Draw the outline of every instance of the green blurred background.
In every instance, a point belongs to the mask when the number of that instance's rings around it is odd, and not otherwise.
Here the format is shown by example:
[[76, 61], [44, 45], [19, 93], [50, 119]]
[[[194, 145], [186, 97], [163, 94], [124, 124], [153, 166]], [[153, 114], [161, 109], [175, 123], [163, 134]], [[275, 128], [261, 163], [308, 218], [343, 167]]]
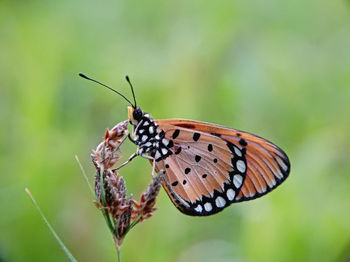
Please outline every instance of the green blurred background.
[[[215, 216], [202, 218], [185, 216], [176, 210], [162, 189], [154, 217], [139, 225], [128, 235], [122, 247], [122, 261], [350, 261], [350, 255], [350, 41], [350, 3], [342, 0], [279, 1], [275, 0], [231, 1], [112, 1], [8, 1], [0, 2], [0, 165], [1, 169], [0, 196], [0, 261], [67, 261], [66, 257], [23, 190], [26, 186], [30, 189], [55, 229], [79, 261], [117, 261], [114, 245], [103, 218], [92, 203], [93, 198], [74, 158], [78, 154], [92, 181], [94, 173], [89, 154], [100, 141], [106, 129], [127, 118], [126, 102], [111, 92], [78, 77], [77, 73], [84, 72], [132, 97], [124, 76], [130, 74], [140, 106], [156, 118], [185, 118], [212, 122], [256, 133], [276, 143], [289, 154], [292, 165], [291, 178], [270, 194], [257, 200], [233, 205]], [[150, 182], [151, 165], [145, 159], [137, 159], [120, 172], [127, 179], [128, 192], [138, 196]], [[136, 149], [128, 142], [122, 152], [126, 157]]]

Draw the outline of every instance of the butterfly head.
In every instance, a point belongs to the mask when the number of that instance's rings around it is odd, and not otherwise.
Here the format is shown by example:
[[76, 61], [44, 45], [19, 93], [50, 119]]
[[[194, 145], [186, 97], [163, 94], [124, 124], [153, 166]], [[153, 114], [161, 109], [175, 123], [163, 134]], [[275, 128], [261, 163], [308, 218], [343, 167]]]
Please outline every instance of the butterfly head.
[[131, 123], [135, 126], [137, 125], [144, 115], [144, 112], [138, 107], [128, 106], [128, 117]]

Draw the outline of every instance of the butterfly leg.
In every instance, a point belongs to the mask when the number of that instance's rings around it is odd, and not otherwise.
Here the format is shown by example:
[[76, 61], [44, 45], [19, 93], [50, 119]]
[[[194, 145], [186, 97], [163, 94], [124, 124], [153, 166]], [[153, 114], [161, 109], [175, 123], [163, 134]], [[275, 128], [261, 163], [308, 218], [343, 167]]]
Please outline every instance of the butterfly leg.
[[[153, 157], [146, 155], [142, 153], [141, 154], [138, 152], [134, 153], [129, 157], [130, 158], [118, 167], [115, 169], [118, 170], [129, 163], [130, 162], [131, 162], [135, 157], [140, 156], [153, 161], [153, 163], [155, 163], [155, 159]], [[152, 173], [153, 175], [153, 170]]]
[[136, 141], [132, 138], [130, 133], [128, 133], [128, 136], [127, 136], [131, 142], [137, 145]]
[[147, 159], [154, 161], [156, 159], [148, 155], [146, 155], [143, 153], [141, 153], [140, 156]]
[[153, 158], [152, 169], [152, 177], [156, 176], [154, 175], [155, 171], [155, 158]]
[[152, 177], [156, 176], [155, 175], [155, 162], [156, 162], [154, 157], [152, 157], [143, 153], [141, 153], [140, 156], [147, 159], [152, 160]]
[[118, 167], [115, 169], [118, 170], [130, 162], [136, 157], [140, 155], [137, 153], [135, 153], [131, 155], [127, 161], [122, 164]]

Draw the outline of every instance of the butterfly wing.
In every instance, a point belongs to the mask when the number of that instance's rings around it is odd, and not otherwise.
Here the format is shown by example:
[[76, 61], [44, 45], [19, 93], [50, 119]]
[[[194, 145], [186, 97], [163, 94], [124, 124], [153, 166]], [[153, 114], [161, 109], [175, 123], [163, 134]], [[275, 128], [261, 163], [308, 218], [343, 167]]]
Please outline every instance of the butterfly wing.
[[155, 120], [159, 128], [165, 132], [165, 136], [172, 144], [172, 154], [156, 164], [157, 170], [162, 169], [166, 171], [163, 186], [172, 201], [179, 210], [186, 214], [203, 216], [217, 213], [232, 203], [253, 199], [261, 196], [269, 192], [285, 180], [290, 171], [290, 165], [288, 157], [282, 150], [272, 143], [260, 137], [242, 131], [208, 123], [189, 120], [173, 119]]

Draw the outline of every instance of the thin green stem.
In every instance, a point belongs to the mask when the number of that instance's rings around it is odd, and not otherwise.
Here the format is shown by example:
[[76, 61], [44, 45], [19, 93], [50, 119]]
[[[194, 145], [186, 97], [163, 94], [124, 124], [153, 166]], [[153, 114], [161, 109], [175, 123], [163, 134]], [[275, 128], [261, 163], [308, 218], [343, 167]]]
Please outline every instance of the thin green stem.
[[122, 262], [121, 258], [121, 254], [120, 247], [117, 248], [118, 257], [118, 261], [121, 262]]
[[64, 244], [46, 218], [35, 200], [28, 188], [25, 188], [25, 190], [28, 195], [31, 199], [38, 211], [41, 216], [51, 232], [52, 233], [59, 244], [69, 259], [69, 260], [73, 262], [77, 262], [77, 261], [68, 249]]
[[90, 190], [95, 197], [95, 193], [88, 178], [84, 169], [80, 162], [80, 161], [77, 155], [75, 155], [75, 158], [78, 163], [82, 174], [86, 181], [88, 185]]
[[141, 217], [141, 215], [137, 217], [129, 226], [126, 230], [124, 236], [125, 237], [130, 230], [138, 223]]

